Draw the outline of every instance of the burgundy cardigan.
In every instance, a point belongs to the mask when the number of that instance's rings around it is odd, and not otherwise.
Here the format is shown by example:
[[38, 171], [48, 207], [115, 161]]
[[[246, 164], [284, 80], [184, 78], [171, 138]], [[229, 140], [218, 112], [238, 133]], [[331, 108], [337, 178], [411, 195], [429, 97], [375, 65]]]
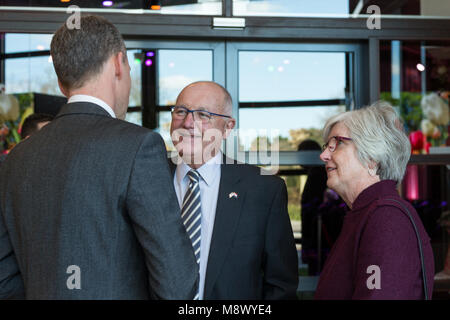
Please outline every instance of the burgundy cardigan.
[[314, 299], [424, 299], [424, 293], [421, 266], [417, 238], [412, 224], [408, 217], [402, 210], [400, 205], [385, 199], [394, 199], [406, 206], [412, 216], [420, 235], [422, 243], [427, 279], [428, 290], [430, 300], [432, 296], [434, 272], [434, 260], [430, 240], [416, 211], [409, 203], [401, 199], [396, 189], [396, 182], [391, 180], [383, 180], [367, 188], [359, 194], [352, 207], [345, 217], [342, 230], [328, 257], [320, 277]]

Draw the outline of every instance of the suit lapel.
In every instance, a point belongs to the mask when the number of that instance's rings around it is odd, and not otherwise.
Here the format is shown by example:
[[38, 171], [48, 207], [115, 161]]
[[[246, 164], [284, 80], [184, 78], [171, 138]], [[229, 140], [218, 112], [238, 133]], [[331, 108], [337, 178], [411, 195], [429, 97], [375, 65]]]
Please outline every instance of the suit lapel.
[[[238, 165], [231, 165], [221, 164], [221, 176], [214, 226], [209, 253], [208, 264], [206, 274], [204, 296], [206, 300], [209, 297], [214, 284], [220, 272], [221, 268], [230, 249], [241, 212], [242, 205], [244, 201], [246, 190], [239, 184], [240, 178]], [[229, 197], [232, 192], [236, 193], [237, 197]]]

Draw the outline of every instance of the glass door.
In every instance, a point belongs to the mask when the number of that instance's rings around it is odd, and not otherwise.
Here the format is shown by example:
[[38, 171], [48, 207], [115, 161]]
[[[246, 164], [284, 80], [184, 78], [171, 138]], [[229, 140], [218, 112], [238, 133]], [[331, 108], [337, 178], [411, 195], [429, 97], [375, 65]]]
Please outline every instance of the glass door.
[[[168, 41], [126, 41], [127, 48], [134, 53], [132, 75], [133, 81], [132, 98], [134, 94], [141, 97], [142, 103], [140, 107], [129, 108], [127, 119], [136, 123], [153, 129], [161, 134], [168, 150], [173, 150], [173, 145], [170, 138], [170, 108], [175, 102], [178, 95], [183, 88], [190, 83], [201, 80], [214, 81], [225, 86], [225, 59], [224, 50], [225, 46], [223, 42]], [[133, 72], [136, 68], [140, 70], [135, 72], [133, 78]]]
[[229, 42], [227, 46], [227, 87], [234, 99], [234, 116], [238, 119], [239, 137], [238, 149], [245, 152], [258, 151], [261, 145], [272, 145], [274, 139], [278, 140], [280, 155], [280, 161], [286, 164], [309, 161], [310, 157], [301, 154], [285, 153], [285, 151], [297, 151], [300, 143], [306, 139], [311, 139], [322, 145], [321, 129], [331, 115], [360, 106], [360, 88], [358, 78], [359, 71], [360, 47], [355, 44], [305, 44]]
[[323, 127], [328, 118], [335, 114], [361, 106], [363, 89], [361, 73], [362, 59], [361, 46], [357, 44], [317, 44], [227, 42], [226, 47], [227, 70], [226, 71], [227, 87], [233, 98], [233, 114], [237, 121], [238, 131], [232, 144], [227, 142], [226, 154], [248, 163], [271, 167], [271, 172], [285, 179], [288, 195], [288, 210], [299, 254], [300, 294], [305, 297], [314, 292], [318, 276], [329, 251], [340, 231], [343, 215], [343, 204], [338, 197], [333, 205], [337, 208], [330, 214], [319, 210], [326, 193], [326, 174], [319, 156], [323, 142], [322, 133]]

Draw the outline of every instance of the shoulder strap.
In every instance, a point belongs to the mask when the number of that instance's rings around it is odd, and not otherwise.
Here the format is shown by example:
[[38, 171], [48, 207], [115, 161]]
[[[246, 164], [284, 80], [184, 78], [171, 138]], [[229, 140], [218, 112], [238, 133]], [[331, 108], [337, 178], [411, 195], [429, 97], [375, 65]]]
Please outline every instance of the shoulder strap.
[[399, 201], [395, 199], [384, 199], [382, 200], [392, 201], [396, 203], [396, 207], [400, 206], [404, 210], [400, 210], [407, 215], [411, 222], [415, 231], [418, 243], [420, 258], [421, 262], [422, 274], [424, 290], [425, 300], [429, 300], [428, 293], [427, 281], [423, 253], [422, 244], [420, 236], [415, 223], [408, 209], [404, 204]]

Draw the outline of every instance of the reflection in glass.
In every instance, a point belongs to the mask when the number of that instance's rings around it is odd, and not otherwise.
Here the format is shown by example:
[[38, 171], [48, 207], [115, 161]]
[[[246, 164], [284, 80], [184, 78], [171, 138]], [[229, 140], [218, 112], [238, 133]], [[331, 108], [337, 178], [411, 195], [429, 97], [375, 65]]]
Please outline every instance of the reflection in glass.
[[167, 111], [163, 111], [158, 113], [159, 115], [158, 120], [159, 126], [155, 131], [159, 133], [162, 137], [166, 145], [166, 149], [169, 150], [175, 150], [175, 148], [172, 142], [170, 134], [171, 116], [171, 112]]
[[211, 81], [213, 78], [212, 64], [213, 62], [211, 50], [159, 50], [158, 71], [158, 105], [163, 106], [175, 104], [177, 96], [184, 87], [189, 84], [196, 81], [205, 80]]
[[433, 146], [445, 146], [448, 135], [450, 121], [448, 108], [450, 92], [450, 42], [392, 41], [380, 41], [380, 98], [389, 102], [397, 108], [405, 124], [405, 128], [410, 137], [413, 153], [428, 153], [429, 148]]
[[322, 130], [325, 123], [332, 115], [345, 111], [345, 105], [340, 106], [313, 107], [249, 108], [244, 108], [239, 110], [239, 147], [241, 151], [258, 151], [267, 144], [268, 149], [275, 138], [279, 138], [279, 143], [280, 151], [296, 151], [300, 142], [306, 139], [311, 139], [317, 141], [321, 146], [323, 143], [322, 134]]
[[[140, 52], [140, 50], [128, 50], [127, 53], [128, 61], [130, 65], [131, 71], [130, 69], [131, 82], [132, 80], [131, 87], [129, 103], [129, 106], [133, 107], [134, 106], [142, 106], [142, 97], [141, 93], [142, 89], [142, 75], [141, 71], [142, 61], [136, 61], [133, 54]], [[142, 126], [142, 120], [140, 124]]]
[[307, 0], [261, 0], [257, 1], [249, 0], [233, 0], [233, 14], [236, 16], [268, 16], [313, 17], [340, 17], [344, 18], [353, 17], [363, 18], [375, 13], [372, 6], [376, 4], [381, 15], [401, 17], [431, 18], [450, 17], [450, 1], [442, 0], [415, 0], [393, 1], [331, 0], [317, 0], [313, 1]]
[[57, 79], [50, 56], [44, 56], [40, 57], [7, 59], [5, 61], [5, 81], [6, 93], [21, 93], [34, 92], [62, 96], [62, 94], [59, 89]]
[[12, 53], [49, 50], [50, 50], [50, 45], [53, 35], [49, 34], [30, 34], [12, 33], [8, 33], [5, 37], [5, 54]]
[[137, 125], [142, 126], [142, 112], [138, 111], [136, 112], [128, 112], [126, 115], [125, 121], [127, 121], [133, 123]]
[[[20, 58], [11, 58], [5, 60], [5, 85], [7, 93], [15, 93], [34, 92], [62, 96], [58, 84], [52, 61], [50, 56], [41, 56], [43, 57]], [[130, 95], [130, 106], [141, 106], [141, 74], [140, 65], [136, 65], [133, 61], [133, 53], [136, 51], [130, 50], [127, 54], [131, 69], [131, 73], [132, 85]], [[16, 41], [13, 42], [9, 41], [9, 48], [14, 51], [25, 49], [20, 42]]]
[[222, 15], [222, 0], [199, 0], [195, 1], [185, 1], [186, 4], [169, 5], [164, 5], [164, 1], [163, 4], [160, 11], [161, 14], [173, 14], [196, 15]]
[[349, 0], [317, 0], [313, 1], [307, 0], [298, 0], [294, 1], [290, 0], [263, 0], [259, 1], [243, 0], [233, 0], [233, 14], [237, 16], [250, 16], [254, 15], [261, 16], [314, 16], [345, 15], [349, 13]]
[[130, 13], [134, 15], [139, 13], [152, 14], [172, 14], [195, 15], [222, 15], [222, 0], [183, 0], [159, 1], [159, 6], [151, 7], [152, 2], [148, 1], [134, 0], [102, 1], [71, 0], [61, 1], [52, 1], [30, 0], [25, 1], [9, 0], [0, 0], [0, 6], [11, 6], [39, 8], [50, 7], [55, 7], [62, 11], [67, 9], [68, 5], [76, 5], [82, 8], [89, 8], [90, 12], [101, 12], [105, 10], [116, 12]]
[[345, 53], [323, 52], [275, 52], [241, 51], [239, 55], [239, 102], [316, 100], [337, 99], [345, 99], [346, 64]]

